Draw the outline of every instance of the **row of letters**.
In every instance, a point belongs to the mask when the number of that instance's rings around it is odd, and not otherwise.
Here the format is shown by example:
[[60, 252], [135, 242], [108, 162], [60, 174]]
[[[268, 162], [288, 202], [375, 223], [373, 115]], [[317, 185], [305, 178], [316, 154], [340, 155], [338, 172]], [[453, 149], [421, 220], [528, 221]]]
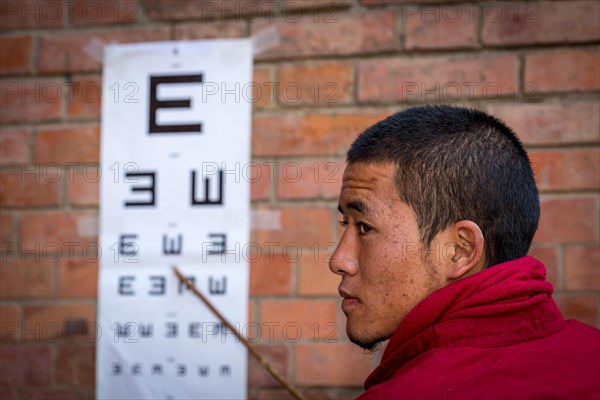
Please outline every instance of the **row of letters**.
[[[209, 233], [208, 235], [209, 241], [202, 243], [202, 252], [208, 255], [221, 255], [226, 253], [226, 245], [227, 235], [224, 233]], [[139, 252], [139, 247], [136, 241], [139, 237], [139, 234], [135, 233], [127, 233], [119, 235], [119, 254], [123, 256], [136, 256]], [[183, 251], [183, 234], [179, 234], [175, 237], [170, 237], [166, 234], [163, 234], [162, 243], [162, 253], [165, 255], [181, 255]]]
[[[145, 207], [157, 205], [156, 197], [157, 185], [157, 171], [140, 171], [138, 172], [126, 172], [124, 183], [140, 183], [138, 179], [143, 178], [149, 179], [145, 185], [139, 185], [130, 187], [132, 192], [146, 192], [144, 198], [139, 198], [131, 200], [126, 200], [124, 203], [125, 207]], [[220, 168], [217, 172], [218, 179], [217, 182], [217, 194], [213, 196], [210, 192], [210, 181], [209, 176], [205, 176], [203, 180], [204, 187], [204, 191], [203, 195], [198, 195], [196, 172], [195, 170], [191, 170], [191, 181], [190, 206], [211, 206], [224, 204], [224, 176], [223, 172]]]
[[[142, 294], [153, 296], [161, 296], [168, 295], [167, 290], [167, 276], [161, 275], [152, 275], [147, 277], [149, 286], [143, 292], [135, 288], [139, 283], [137, 275], [124, 275], [118, 277], [117, 290], [118, 295], [123, 296], [136, 296]], [[227, 295], [227, 277], [216, 278], [210, 275], [207, 282], [207, 292], [211, 295]], [[182, 295], [187, 288], [183, 282], [179, 281], [178, 284], [177, 294]], [[190, 282], [195, 285], [196, 281], [195, 277], [187, 277]]]
[[[139, 338], [145, 338], [150, 339], [156, 337], [175, 338], [185, 336], [196, 339], [205, 339], [219, 335], [225, 339], [229, 334], [233, 338], [235, 338], [234, 334], [221, 322], [190, 322], [186, 324], [181, 324], [177, 322], [164, 322], [164, 324], [159, 324], [159, 329], [155, 329], [155, 324], [151, 322], [145, 323], [120, 323], [118, 322], [109, 327], [114, 331], [115, 342], [119, 342], [122, 339], [124, 343], [137, 343]], [[182, 329], [180, 325], [184, 325]]]
[[[198, 365], [194, 368], [185, 364], [176, 364], [168, 367], [159, 363], [155, 363], [144, 367], [141, 363], [134, 363], [126, 368], [123, 364], [116, 362], [112, 364], [111, 373], [114, 376], [122, 376], [128, 373], [133, 376], [153, 375], [154, 376], [163, 376], [167, 374], [179, 377], [183, 377], [194, 374], [200, 377], [211, 377], [211, 369], [209, 365]], [[216, 368], [217, 372], [212, 374], [217, 374], [220, 376], [231, 376], [231, 366], [227, 364], [223, 364]]]

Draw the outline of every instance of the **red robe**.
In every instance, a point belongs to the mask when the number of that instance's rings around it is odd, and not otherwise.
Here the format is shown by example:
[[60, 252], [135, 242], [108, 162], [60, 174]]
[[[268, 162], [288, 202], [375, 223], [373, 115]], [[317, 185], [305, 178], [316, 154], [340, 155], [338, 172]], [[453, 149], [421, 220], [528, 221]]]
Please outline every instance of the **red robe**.
[[546, 272], [542, 263], [531, 257], [522, 258], [497, 265], [435, 291], [411, 310], [396, 329], [385, 350], [380, 364], [365, 381], [365, 391], [358, 400], [418, 399], [600, 399], [600, 330], [573, 320], [565, 321], [552, 298], [553, 287], [545, 280]]

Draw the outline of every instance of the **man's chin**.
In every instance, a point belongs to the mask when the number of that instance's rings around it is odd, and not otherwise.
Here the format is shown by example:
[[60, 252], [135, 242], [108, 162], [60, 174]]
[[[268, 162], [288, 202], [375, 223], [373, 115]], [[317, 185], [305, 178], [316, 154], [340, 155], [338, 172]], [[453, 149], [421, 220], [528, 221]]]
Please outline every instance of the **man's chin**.
[[374, 352], [377, 351], [380, 343], [386, 339], [377, 339], [373, 341], [365, 340], [358, 338], [354, 336], [349, 332], [347, 332], [347, 334], [351, 342], [357, 345], [365, 350], [370, 352]]

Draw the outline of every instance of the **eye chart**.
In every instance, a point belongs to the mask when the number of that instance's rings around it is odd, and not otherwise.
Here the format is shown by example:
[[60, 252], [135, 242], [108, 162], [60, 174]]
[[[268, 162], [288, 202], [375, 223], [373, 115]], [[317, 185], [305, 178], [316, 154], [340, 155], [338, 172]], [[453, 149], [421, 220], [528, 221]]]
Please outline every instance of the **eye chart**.
[[252, 46], [249, 39], [110, 45], [105, 50], [103, 76], [101, 164], [102, 168], [100, 226], [101, 251], [98, 304], [98, 334], [96, 370], [97, 399], [242, 399], [246, 397], [247, 367], [247, 350], [177, 278], [171, 268], [176, 265], [243, 335], [247, 322], [248, 288], [248, 263], [241, 250], [249, 241], [249, 179], [251, 110]]

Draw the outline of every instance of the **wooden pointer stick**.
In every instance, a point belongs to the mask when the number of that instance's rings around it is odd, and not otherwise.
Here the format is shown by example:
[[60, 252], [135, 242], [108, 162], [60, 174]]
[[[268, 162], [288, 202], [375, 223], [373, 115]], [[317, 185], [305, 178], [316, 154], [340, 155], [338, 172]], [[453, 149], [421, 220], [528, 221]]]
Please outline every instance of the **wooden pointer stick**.
[[229, 330], [233, 332], [235, 336], [239, 339], [259, 362], [296, 400], [305, 400], [303, 396], [281, 375], [272, 367], [269, 363], [252, 345], [245, 337], [241, 335], [225, 317], [199, 292], [191, 281], [184, 276], [175, 265], [173, 269], [178, 278], [214, 313]]

